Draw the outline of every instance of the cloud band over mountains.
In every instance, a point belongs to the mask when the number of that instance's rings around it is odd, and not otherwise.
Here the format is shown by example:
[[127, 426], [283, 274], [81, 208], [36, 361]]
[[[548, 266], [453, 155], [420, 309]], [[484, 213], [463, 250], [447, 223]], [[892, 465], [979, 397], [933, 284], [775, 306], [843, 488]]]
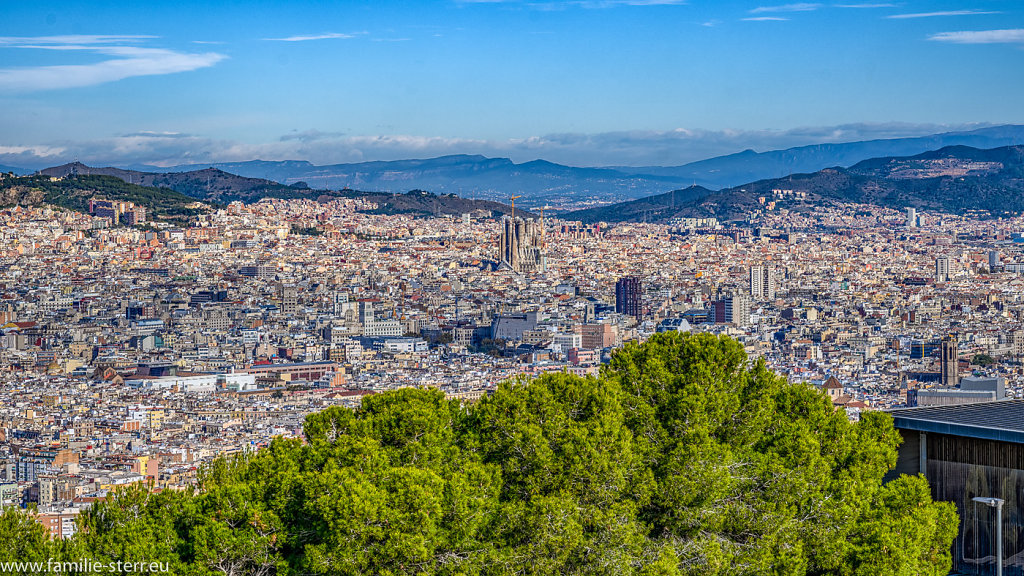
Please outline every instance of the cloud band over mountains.
[[890, 123], [797, 128], [788, 130], [712, 130], [624, 131], [589, 134], [565, 133], [505, 140], [429, 137], [402, 135], [357, 136], [311, 130], [286, 134], [276, 140], [262, 143], [247, 143], [172, 132], [138, 132], [90, 141], [0, 144], [0, 164], [31, 169], [36, 169], [77, 159], [92, 165], [144, 165], [167, 166], [255, 160], [306, 160], [318, 165], [375, 160], [427, 158], [451, 154], [480, 154], [493, 157], [508, 157], [517, 162], [539, 159], [575, 166], [612, 166], [677, 165], [749, 149], [764, 151], [820, 143], [833, 143], [916, 136], [979, 128], [986, 125], [946, 125]]

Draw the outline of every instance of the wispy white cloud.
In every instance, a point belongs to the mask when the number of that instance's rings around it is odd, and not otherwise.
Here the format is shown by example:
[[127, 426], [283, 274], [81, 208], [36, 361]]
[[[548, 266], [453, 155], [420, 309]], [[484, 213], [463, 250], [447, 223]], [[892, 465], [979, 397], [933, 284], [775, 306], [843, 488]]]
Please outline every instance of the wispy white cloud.
[[754, 14], [763, 13], [794, 12], [805, 12], [818, 10], [823, 5], [816, 3], [794, 3], [790, 4], [770, 6], [762, 6], [754, 8], [749, 12]]
[[895, 8], [900, 6], [899, 4], [889, 3], [860, 3], [858, 4], [838, 4], [834, 6], [838, 8], [863, 9]]
[[156, 36], [146, 35], [61, 35], [57, 36], [21, 37], [0, 37], [0, 46], [39, 45], [89, 45], [134, 43], [157, 38]]
[[743, 21], [789, 21], [789, 18], [773, 16], [762, 16], [760, 17], [749, 17], [740, 19]]
[[167, 49], [142, 47], [135, 44], [155, 37], [130, 35], [70, 35], [66, 36], [27, 37], [0, 37], [0, 48], [92, 51], [96, 54], [113, 57], [102, 61], [86, 64], [32, 66], [12, 68], [0, 68], [0, 92], [25, 92], [90, 86], [138, 76], [159, 75], [189, 71], [212, 66], [227, 57], [216, 53], [185, 53]]
[[929, 37], [929, 40], [961, 44], [996, 44], [1000, 43], [1019, 44], [1024, 44], [1024, 29], [999, 29], [995, 30], [963, 31], [944, 32], [935, 34]]
[[321, 33], [323, 34], [307, 35], [299, 35], [281, 38], [265, 38], [264, 40], [269, 41], [296, 42], [331, 39], [349, 39], [354, 38], [360, 34], [353, 33]]
[[954, 10], [952, 11], [942, 11], [919, 13], [896, 14], [885, 16], [889, 19], [914, 19], [919, 18], [942, 17], [956, 16], [979, 15], [1001, 14], [1001, 12], [995, 11], [969, 10]]

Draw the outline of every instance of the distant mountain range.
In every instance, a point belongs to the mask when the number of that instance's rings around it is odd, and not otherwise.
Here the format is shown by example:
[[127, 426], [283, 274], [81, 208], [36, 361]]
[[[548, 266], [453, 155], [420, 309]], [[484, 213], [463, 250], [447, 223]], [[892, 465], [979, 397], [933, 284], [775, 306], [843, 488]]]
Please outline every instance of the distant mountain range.
[[961, 132], [953, 132], [920, 137], [888, 139], [844, 143], [811, 145], [760, 153], [750, 150], [674, 167], [615, 167], [623, 173], [679, 178], [688, 183], [698, 184], [713, 189], [732, 187], [762, 179], [783, 177], [790, 174], [809, 173], [835, 166], [848, 167], [867, 159], [883, 157], [909, 156], [950, 146], [967, 146], [984, 149], [1024, 144], [1024, 126], [1006, 125]]
[[27, 169], [16, 167], [4, 165], [0, 165], [0, 173], [5, 174], [9, 173], [13, 173], [17, 175], [27, 175], [33, 173], [33, 171]]
[[[314, 190], [300, 182], [289, 186], [265, 179], [242, 177], [212, 167], [190, 172], [164, 173], [146, 172], [109, 167], [97, 168], [76, 162], [42, 170], [35, 176], [18, 178], [8, 183], [13, 190], [25, 188], [17, 182], [37, 186], [53, 177], [66, 179], [46, 186], [58, 189], [67, 189], [75, 183], [97, 185], [115, 179], [126, 185], [112, 189], [108, 186], [102, 190], [105, 199], [134, 201], [152, 208], [150, 201], [163, 195], [189, 201], [198, 200], [209, 203], [225, 203], [236, 201], [250, 203], [266, 198], [301, 198], [325, 201], [337, 198], [360, 198], [378, 206], [368, 212], [384, 214], [408, 214], [414, 216], [477, 214], [489, 213], [498, 216], [511, 213], [513, 209], [508, 205], [491, 201], [468, 199], [449, 194], [437, 194], [421, 190], [414, 190], [400, 194], [351, 190]], [[144, 202], [126, 196], [127, 192], [143, 193]], [[19, 204], [22, 196], [12, 197], [6, 205]], [[45, 200], [29, 196], [30, 201], [37, 203]], [[75, 197], [82, 197], [85, 190], [76, 190]], [[50, 196], [49, 203], [65, 204], [51, 200], [57, 196]], [[519, 214], [530, 215], [520, 209]]]
[[[953, 212], [986, 211], [994, 215], [1024, 212], [1024, 145], [984, 149], [962, 146], [952, 146], [916, 155], [867, 159], [847, 168], [833, 167], [813, 172], [761, 180], [717, 191], [701, 186], [692, 186], [628, 201], [569, 212], [561, 217], [587, 222], [664, 221], [683, 216], [713, 216], [723, 220], [736, 219], [774, 202], [775, 209], [809, 210], [835, 203], [863, 203], [902, 209], [909, 206]], [[95, 167], [74, 163], [41, 170], [38, 175], [3, 179], [1, 205], [50, 203], [81, 210], [93, 194], [110, 199], [130, 200], [148, 206], [152, 213], [186, 217], [193, 210], [186, 206], [194, 199], [213, 204], [234, 201], [254, 202], [264, 198], [304, 198], [325, 202], [337, 198], [360, 198], [378, 205], [369, 211], [385, 214], [434, 215], [489, 214], [498, 216], [512, 212], [511, 206], [496, 202], [417, 190], [401, 193], [311, 189], [303, 181], [286, 185], [267, 179], [243, 177], [211, 167], [189, 172], [162, 173]], [[549, 172], [573, 169], [548, 165]]]
[[762, 200], [776, 203], [775, 209], [812, 210], [826, 204], [852, 203], [869, 204], [900, 209], [908, 207], [940, 210], [953, 213], [984, 211], [996, 216], [1024, 212], [1024, 146], [1010, 146], [984, 150], [965, 146], [953, 146], [908, 157], [883, 157], [862, 161], [849, 168], [834, 167], [807, 174], [795, 174], [780, 178], [766, 179], [714, 192], [700, 187], [677, 191], [688, 200], [672, 199], [672, 193], [564, 214], [565, 219], [587, 221], [642, 221], [663, 222], [675, 217], [715, 217], [726, 220], [742, 217], [751, 211], [763, 208]]
[[[680, 186], [680, 178], [626, 174], [612, 169], [569, 167], [541, 160], [517, 164], [506, 158], [489, 158], [477, 155], [451, 155], [432, 159], [385, 161], [319, 166], [297, 161], [274, 162], [260, 161], [215, 164], [211, 167], [244, 176], [273, 180], [286, 184], [302, 182], [313, 188], [335, 190], [345, 188], [389, 192], [403, 192], [414, 189], [422, 189], [441, 194], [454, 194], [464, 197], [503, 201], [514, 195], [522, 195], [524, 204], [561, 206], [589, 202], [609, 202], [651, 194]], [[167, 171], [189, 171], [208, 166], [190, 165], [168, 168]]]
[[696, 185], [716, 190], [762, 179], [780, 177], [795, 173], [807, 173], [835, 166], [847, 167], [866, 159], [893, 156], [907, 156], [952, 145], [964, 145], [985, 148], [1024, 144], [1024, 126], [1006, 125], [969, 131], [945, 133], [921, 137], [888, 139], [835, 144], [821, 144], [760, 153], [751, 150], [677, 166], [582, 168], [566, 166], [541, 160], [516, 164], [508, 158], [489, 158], [477, 155], [455, 155], [429, 159], [366, 162], [317, 166], [305, 161], [256, 161], [199, 165], [185, 165], [162, 169], [142, 167], [163, 172], [192, 171], [211, 167], [243, 176], [268, 180], [288, 185], [301, 182], [318, 189], [351, 189], [399, 192], [415, 189], [502, 201], [513, 195], [522, 195], [520, 202], [525, 206], [549, 205], [564, 207], [635, 199]]
[[[518, 202], [525, 207], [552, 205], [558, 208], [573, 208], [647, 197], [696, 185], [713, 190], [795, 173], [809, 173], [833, 166], [848, 167], [870, 158], [912, 155], [952, 145], [965, 145], [983, 149], [1024, 144], [1024, 126], [1006, 125], [973, 130], [916, 137], [806, 146], [759, 153], [751, 150], [677, 166], [583, 168], [566, 166], [538, 160], [518, 164], [506, 158], [489, 158], [478, 155], [455, 155], [429, 159], [363, 162], [317, 166], [305, 161], [259, 161], [183, 165], [166, 168], [144, 165], [100, 170], [136, 183], [168, 187], [188, 194], [190, 189], [219, 201], [250, 200], [263, 196], [291, 197], [295, 189], [350, 189], [392, 193], [420, 189], [440, 195], [453, 194], [466, 198], [507, 201], [510, 196], [523, 196]], [[0, 167], [0, 171], [27, 172], [20, 168]], [[172, 174], [187, 173], [183, 178]], [[240, 182], [239, 177], [253, 179]]]

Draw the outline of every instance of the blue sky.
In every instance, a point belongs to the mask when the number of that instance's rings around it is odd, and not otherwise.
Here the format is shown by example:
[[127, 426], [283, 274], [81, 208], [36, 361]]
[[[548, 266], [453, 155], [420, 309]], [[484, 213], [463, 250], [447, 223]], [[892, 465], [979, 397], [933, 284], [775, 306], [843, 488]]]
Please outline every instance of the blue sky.
[[5, 2], [0, 27], [0, 164], [35, 167], [78, 158], [92, 163], [165, 165], [255, 159], [303, 159], [323, 163], [477, 153], [523, 161], [539, 158], [576, 165], [677, 164], [749, 148], [761, 150], [813, 143], [923, 134], [992, 124], [1024, 123], [1024, 5], [1016, 0], [965, 2], [848, 0], [786, 3], [695, 0], [376, 1], [148, 2], [102, 0], [90, 2]]

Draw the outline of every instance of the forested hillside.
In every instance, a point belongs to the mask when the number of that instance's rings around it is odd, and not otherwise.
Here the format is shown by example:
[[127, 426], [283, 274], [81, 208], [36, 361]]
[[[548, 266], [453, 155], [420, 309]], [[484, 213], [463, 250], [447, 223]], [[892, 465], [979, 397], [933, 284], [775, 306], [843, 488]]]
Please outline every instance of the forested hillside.
[[207, 211], [206, 207], [195, 207], [196, 199], [166, 188], [155, 188], [126, 183], [117, 177], [100, 175], [78, 175], [56, 180], [41, 175], [0, 179], [0, 206], [30, 206], [48, 204], [87, 213], [90, 199], [95, 198], [131, 202], [145, 207], [150, 217], [174, 222], [187, 223], [196, 215]]

